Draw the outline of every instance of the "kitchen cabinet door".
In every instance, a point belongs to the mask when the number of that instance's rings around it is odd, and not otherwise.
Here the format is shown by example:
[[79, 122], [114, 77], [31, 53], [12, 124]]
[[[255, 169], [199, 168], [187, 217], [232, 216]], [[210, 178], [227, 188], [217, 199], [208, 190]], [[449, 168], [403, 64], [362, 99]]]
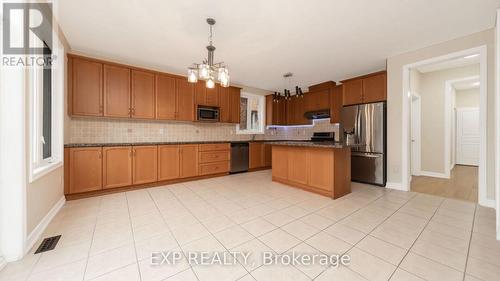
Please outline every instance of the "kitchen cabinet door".
[[240, 123], [240, 89], [235, 87], [230, 87], [228, 88], [230, 99], [229, 97], [230, 103], [230, 123]]
[[198, 144], [194, 145], [180, 145], [180, 177], [183, 178], [198, 176]]
[[177, 115], [177, 100], [176, 83], [176, 79], [172, 77], [160, 74], [155, 74], [155, 87], [156, 109], [156, 119], [165, 120], [175, 120]]
[[343, 85], [339, 85], [335, 87], [330, 91], [330, 123], [340, 123], [341, 121], [341, 113], [343, 105]]
[[363, 103], [363, 83], [362, 79], [358, 79], [354, 80], [346, 81], [343, 85], [343, 106], [345, 106], [359, 104]]
[[157, 146], [153, 145], [154, 146], [136, 146], [132, 147], [133, 163], [132, 161], [133, 179], [133, 184], [141, 184], [155, 182], [157, 181]]
[[297, 116], [298, 114], [297, 109], [298, 103], [298, 99], [297, 99], [294, 97], [291, 98], [291, 99], [287, 101], [286, 122], [287, 125], [293, 125], [297, 124], [298, 120]]
[[111, 117], [130, 117], [131, 109], [130, 82], [130, 69], [128, 68], [112, 65], [104, 64], [104, 116]]
[[315, 111], [329, 109], [330, 99], [329, 95], [331, 90], [327, 89], [317, 92], [311, 92], [307, 94], [309, 94], [309, 98], [307, 100], [308, 104], [307, 107], [308, 111]]
[[176, 179], [180, 177], [180, 154], [179, 145], [158, 145], [158, 181], [160, 181]]
[[329, 191], [333, 191], [333, 178], [334, 170], [333, 161], [334, 159], [333, 150], [318, 149], [310, 148], [308, 151], [308, 157], [307, 161], [309, 164], [307, 165], [308, 181], [308, 185], [316, 188]]
[[86, 147], [82, 148], [69, 148], [69, 163], [64, 164], [69, 166], [69, 175], [64, 175], [69, 178], [69, 193], [72, 194], [100, 190], [102, 189], [102, 147]]
[[[278, 125], [287, 125], [287, 102], [284, 98], [280, 98], [279, 102], [275, 103], [275, 109], [276, 113], [274, 117], [275, 117], [276, 123]], [[274, 114], [274, 109], [273, 112]]]
[[263, 144], [264, 150], [264, 159], [263, 166], [266, 167], [271, 167], [272, 165], [272, 145], [268, 144]]
[[77, 58], [70, 57], [68, 63], [70, 71], [68, 77], [70, 78], [68, 87], [70, 88], [71, 92], [71, 105], [70, 113], [73, 115], [88, 116], [103, 116], [103, 64], [98, 62]]
[[363, 102], [368, 103], [384, 101], [387, 99], [386, 94], [387, 94], [386, 85], [386, 73], [382, 73], [376, 75], [370, 76], [363, 79]]
[[193, 84], [194, 90], [194, 100], [195, 106], [200, 105], [206, 105], [206, 88], [205, 81], [201, 80], [200, 80], [195, 84]]
[[218, 85], [220, 84], [216, 84], [214, 88], [211, 89], [207, 88], [206, 89], [205, 105], [209, 106], [218, 107], [219, 107], [219, 92], [221, 87]]
[[307, 159], [307, 149], [305, 148], [294, 147], [289, 150], [288, 155], [288, 159], [289, 163], [293, 163], [292, 165], [288, 165], [288, 180], [294, 182], [306, 185], [308, 182], [308, 177], [307, 168], [308, 164]]
[[229, 123], [231, 119], [230, 110], [231, 103], [230, 96], [229, 88], [225, 87], [220, 87], [219, 90], [219, 97], [220, 117], [220, 122], [227, 123]]
[[273, 106], [274, 104], [272, 95], [267, 95], [266, 98], [266, 125], [274, 125], [273, 120]]
[[106, 189], [127, 186], [132, 184], [132, 148], [129, 146], [121, 146], [117, 147], [103, 147], [103, 188]]
[[155, 119], [155, 75], [151, 72], [132, 70], [131, 75], [131, 92], [132, 102], [131, 116], [132, 118], [145, 119]]
[[284, 180], [288, 180], [288, 148], [285, 146], [274, 145], [272, 149], [272, 177], [278, 179]]
[[177, 113], [176, 120], [187, 121], [195, 121], [195, 111], [194, 92], [194, 88], [193, 84], [188, 82], [186, 78], [176, 78], [176, 87], [177, 109]]
[[252, 169], [263, 167], [264, 163], [263, 154], [263, 143], [251, 142], [249, 144], [249, 168]]

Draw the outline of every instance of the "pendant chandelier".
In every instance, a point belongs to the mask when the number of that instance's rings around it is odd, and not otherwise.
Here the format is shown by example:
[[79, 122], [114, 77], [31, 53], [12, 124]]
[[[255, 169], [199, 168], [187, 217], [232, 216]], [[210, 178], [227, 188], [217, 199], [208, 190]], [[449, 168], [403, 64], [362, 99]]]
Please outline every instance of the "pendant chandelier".
[[207, 18], [206, 21], [209, 26], [209, 45], [206, 47], [208, 51], [208, 55], [206, 59], [204, 59], [202, 63], [195, 63], [190, 67], [188, 69], [188, 82], [195, 83], [199, 80], [198, 79], [206, 81], [206, 88], [215, 88], [215, 81], [219, 82], [222, 87], [229, 87], [229, 83], [230, 79], [228, 69], [223, 62], [214, 63], [214, 53], [216, 48], [213, 45], [213, 27], [217, 21], [211, 18]]
[[[286, 88], [289, 88], [291, 84], [291, 78], [293, 75], [293, 73], [289, 72], [283, 75], [285, 82], [285, 86], [283, 92], [284, 93], [278, 92], [274, 92], [273, 97], [273, 102], [280, 102], [281, 98], [282, 96], [286, 102], [292, 98], [291, 91]], [[300, 98], [304, 98], [304, 94], [299, 86], [295, 86], [295, 94], [293, 97]]]

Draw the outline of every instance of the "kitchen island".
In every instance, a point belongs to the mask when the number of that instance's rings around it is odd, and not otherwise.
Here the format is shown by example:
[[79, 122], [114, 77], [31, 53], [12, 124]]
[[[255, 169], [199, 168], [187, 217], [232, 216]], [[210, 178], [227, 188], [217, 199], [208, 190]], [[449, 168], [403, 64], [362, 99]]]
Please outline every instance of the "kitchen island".
[[284, 142], [268, 142], [272, 147], [272, 180], [278, 182], [333, 198], [334, 200], [351, 192], [351, 152], [349, 147], [335, 142], [308, 142], [286, 141]]

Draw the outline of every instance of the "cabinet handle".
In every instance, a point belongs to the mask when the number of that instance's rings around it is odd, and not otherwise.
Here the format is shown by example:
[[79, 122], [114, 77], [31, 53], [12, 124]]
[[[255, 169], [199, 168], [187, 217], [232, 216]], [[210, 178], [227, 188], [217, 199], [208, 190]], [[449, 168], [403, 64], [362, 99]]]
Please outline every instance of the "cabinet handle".
[[132, 108], [131, 111], [132, 115], [135, 115], [135, 108]]
[[101, 159], [102, 159], [102, 151], [99, 151], [98, 154], [98, 158]]

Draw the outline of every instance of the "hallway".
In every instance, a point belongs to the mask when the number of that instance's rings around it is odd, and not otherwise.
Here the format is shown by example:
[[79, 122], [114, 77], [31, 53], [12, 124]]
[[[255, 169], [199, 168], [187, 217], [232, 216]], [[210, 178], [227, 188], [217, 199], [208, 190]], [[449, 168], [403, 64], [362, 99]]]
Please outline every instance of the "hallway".
[[437, 178], [424, 176], [413, 176], [411, 183], [411, 191], [423, 193], [445, 197], [473, 202], [478, 202], [478, 167], [470, 166], [456, 165], [454, 169], [452, 170], [450, 179]]

